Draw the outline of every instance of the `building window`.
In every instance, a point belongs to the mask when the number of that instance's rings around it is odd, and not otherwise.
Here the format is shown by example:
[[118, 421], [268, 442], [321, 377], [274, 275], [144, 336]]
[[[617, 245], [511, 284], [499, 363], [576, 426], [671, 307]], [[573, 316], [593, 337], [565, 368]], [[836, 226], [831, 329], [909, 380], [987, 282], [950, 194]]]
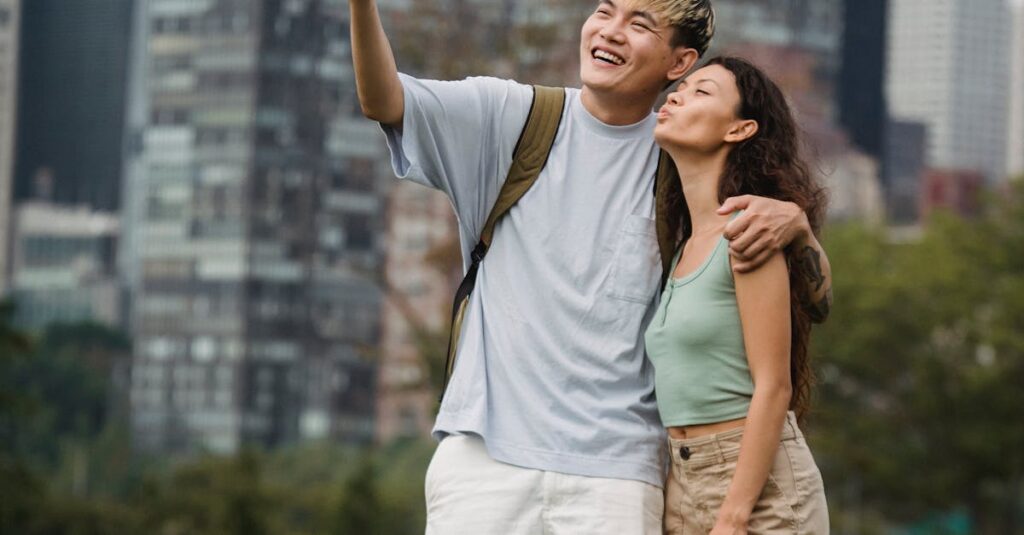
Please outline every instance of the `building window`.
[[349, 215], [345, 217], [346, 245], [348, 249], [365, 251], [372, 250], [374, 244], [374, 238], [373, 221], [370, 216], [362, 215]]
[[367, 158], [354, 158], [347, 159], [347, 168], [343, 171], [336, 173], [333, 181], [335, 188], [364, 192], [370, 192], [374, 191], [375, 178], [375, 164], [374, 160]]

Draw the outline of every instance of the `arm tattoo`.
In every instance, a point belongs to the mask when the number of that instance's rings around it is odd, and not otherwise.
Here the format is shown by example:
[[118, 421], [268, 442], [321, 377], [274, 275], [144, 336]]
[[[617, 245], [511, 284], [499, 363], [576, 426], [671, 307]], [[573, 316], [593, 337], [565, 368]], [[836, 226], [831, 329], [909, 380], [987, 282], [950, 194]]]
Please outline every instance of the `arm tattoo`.
[[832, 289], [829, 287], [822, 299], [817, 302], [806, 307], [806, 311], [811, 321], [815, 323], [823, 323], [827, 318], [829, 314], [832, 300]]
[[[806, 283], [811, 295], [817, 293], [822, 287], [826, 280], [822, 271], [820, 260], [820, 252], [812, 246], [806, 246], [797, 254], [797, 266]], [[829, 315], [832, 299], [832, 288], [828, 287], [823, 297], [818, 302], [805, 303], [804, 308], [813, 323], [823, 323]]]
[[820, 260], [820, 254], [813, 246], [805, 246], [800, 252], [797, 259], [800, 270], [807, 282], [809, 287], [813, 288], [812, 293], [818, 292], [825, 280], [821, 267]]

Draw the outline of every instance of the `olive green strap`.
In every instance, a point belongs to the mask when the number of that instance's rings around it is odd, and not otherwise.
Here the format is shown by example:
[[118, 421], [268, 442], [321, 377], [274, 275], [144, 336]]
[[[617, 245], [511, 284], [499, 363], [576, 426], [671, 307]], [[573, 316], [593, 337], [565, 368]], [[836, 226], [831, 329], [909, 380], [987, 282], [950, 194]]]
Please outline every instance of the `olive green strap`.
[[563, 109], [565, 96], [565, 89], [540, 86], [534, 86], [535, 96], [525, 127], [514, 152], [513, 161], [496, 202], [481, 232], [480, 240], [486, 248], [490, 245], [496, 223], [529, 189], [537, 179], [546, 162], [558, 130]]
[[517, 202], [536, 181], [547, 160], [561, 120], [565, 97], [565, 89], [534, 86], [534, 96], [529, 114], [513, 153], [513, 161], [496, 202], [483, 227], [479, 241], [471, 253], [471, 263], [455, 294], [452, 312], [452, 319], [441, 394], [442, 400], [455, 366], [457, 347], [463, 319], [467, 308], [470, 295], [475, 285], [479, 265], [486, 255], [493, 236], [494, 227], [499, 219]]

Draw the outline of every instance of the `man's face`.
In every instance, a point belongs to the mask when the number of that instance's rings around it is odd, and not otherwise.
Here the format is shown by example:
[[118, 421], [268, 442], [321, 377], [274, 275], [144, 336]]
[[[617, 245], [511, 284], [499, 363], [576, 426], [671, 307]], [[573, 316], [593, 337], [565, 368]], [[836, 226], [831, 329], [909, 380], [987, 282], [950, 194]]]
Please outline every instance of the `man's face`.
[[658, 94], [667, 82], [667, 74], [676, 63], [676, 57], [670, 43], [674, 30], [658, 15], [648, 9], [645, 0], [601, 0], [595, 10], [585, 22], [581, 32], [581, 63], [580, 74], [583, 85], [596, 92], [618, 94], [626, 97], [644, 94]]

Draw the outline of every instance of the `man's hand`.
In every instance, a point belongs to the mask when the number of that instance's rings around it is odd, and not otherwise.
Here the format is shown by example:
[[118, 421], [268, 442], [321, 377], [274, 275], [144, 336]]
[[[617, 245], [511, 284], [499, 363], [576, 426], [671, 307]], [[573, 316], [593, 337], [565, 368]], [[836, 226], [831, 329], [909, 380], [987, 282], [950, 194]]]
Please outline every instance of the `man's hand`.
[[728, 198], [718, 211], [722, 216], [743, 208], [744, 213], [728, 224], [723, 231], [724, 236], [730, 240], [730, 254], [734, 257], [733, 269], [741, 273], [750, 271], [759, 267], [775, 252], [792, 245], [792, 266], [801, 276], [806, 292], [803, 308], [813, 322], [822, 323], [828, 318], [832, 304], [831, 269], [827, 256], [811, 229], [805, 213], [794, 203], [781, 201], [749, 195]]
[[727, 224], [723, 233], [730, 242], [730, 252], [734, 259], [733, 269], [742, 273], [757, 269], [774, 253], [781, 250], [797, 239], [804, 240], [812, 233], [805, 214], [796, 204], [752, 195], [728, 198], [718, 210], [719, 215], [726, 215], [738, 210], [745, 210], [743, 214]]

